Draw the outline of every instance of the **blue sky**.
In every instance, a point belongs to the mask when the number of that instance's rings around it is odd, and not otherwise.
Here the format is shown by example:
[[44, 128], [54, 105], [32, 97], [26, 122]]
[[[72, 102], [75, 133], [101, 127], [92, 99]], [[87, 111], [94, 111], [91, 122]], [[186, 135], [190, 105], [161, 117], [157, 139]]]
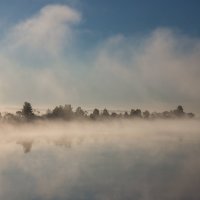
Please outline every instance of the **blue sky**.
[[167, 1], [153, 0], [149, 1], [135, 0], [58, 0], [0, 0], [0, 72], [0, 106], [20, 106], [25, 101], [31, 101], [33, 105], [45, 107], [68, 103], [89, 108], [94, 107], [102, 107], [128, 109], [135, 107], [140, 107], [144, 109], [156, 110], [169, 109], [181, 104], [185, 105], [191, 111], [199, 110], [200, 92], [197, 85], [200, 85], [199, 77], [200, 73], [200, 27], [199, 18], [200, 2], [196, 0], [185, 1], [181, 0]]
[[104, 37], [118, 33], [122, 33], [126, 35], [139, 34], [150, 31], [158, 27], [167, 27], [176, 28], [186, 33], [196, 35], [200, 35], [200, 25], [199, 21], [200, 15], [200, 2], [197, 0], [174, 0], [172, 1], [148, 0], [86, 0], [1, 0], [0, 13], [1, 20], [5, 22], [8, 25], [24, 19], [34, 14], [45, 5], [50, 4], [67, 4], [79, 10], [83, 14], [84, 20], [81, 25], [81, 27], [93, 31], [97, 34], [96, 37]]

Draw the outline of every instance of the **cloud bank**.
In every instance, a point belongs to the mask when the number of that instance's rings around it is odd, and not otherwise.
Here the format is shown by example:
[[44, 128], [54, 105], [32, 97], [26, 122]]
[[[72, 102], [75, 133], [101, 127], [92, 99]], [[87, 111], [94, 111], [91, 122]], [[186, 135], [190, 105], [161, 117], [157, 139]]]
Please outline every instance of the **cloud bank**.
[[17, 53], [15, 51], [23, 51], [23, 53], [30, 50], [30, 53], [39, 55], [40, 54], [49, 54], [53, 56], [57, 55], [63, 51], [64, 45], [67, 45], [69, 43], [73, 36], [71, 25], [79, 22], [81, 18], [80, 13], [73, 9], [67, 6], [61, 5], [48, 5], [41, 9], [39, 13], [32, 17], [18, 24], [11, 29], [6, 39], [7, 45], [10, 51], [14, 51], [13, 53]]
[[199, 107], [200, 93], [198, 85], [200, 85], [199, 77], [200, 73], [199, 63], [200, 63], [200, 39], [184, 35], [179, 32], [168, 29], [159, 28], [144, 36], [138, 37], [127, 37], [122, 34], [105, 39], [91, 48], [82, 49], [76, 41], [84, 40], [84, 34], [80, 34], [82, 30], [77, 26], [82, 22], [82, 16], [79, 11], [65, 5], [47, 5], [33, 16], [24, 21], [20, 22], [9, 29], [7, 34], [0, 39], [0, 68], [1, 72], [0, 77], [0, 104], [17, 105], [21, 105], [23, 101], [27, 100], [32, 102], [36, 105], [53, 105], [63, 103], [69, 103], [82, 105], [86, 107], [101, 106], [107, 106], [111, 108], [129, 108], [135, 106], [153, 110], [160, 109], [168, 109], [182, 103], [189, 110], [195, 112], [200, 112]]
[[28, 99], [31, 101], [36, 101], [37, 104], [44, 103], [41, 99], [52, 99], [54, 101], [56, 97], [61, 100], [65, 94], [63, 90], [64, 85], [67, 84], [68, 76], [68, 72], [64, 67], [69, 64], [63, 62], [63, 54], [65, 49], [70, 48], [75, 34], [72, 26], [76, 24], [81, 20], [81, 16], [79, 12], [67, 6], [61, 5], [48, 5], [40, 10], [36, 15], [10, 28], [7, 34], [4, 38], [1, 38], [0, 61], [0, 68], [2, 72], [0, 77], [1, 99], [3, 104], [7, 101], [11, 104], [17, 104], [24, 99]]
[[[186, 105], [190, 108], [196, 109], [198, 108], [199, 92], [199, 78], [200, 70], [199, 66], [200, 60], [200, 43], [199, 39], [194, 39], [187, 37], [168, 29], [157, 29], [145, 38], [136, 40], [124, 37], [120, 35], [107, 40], [99, 50], [96, 58], [94, 62], [96, 67], [94, 71], [94, 77], [97, 78], [98, 82], [97, 87], [105, 92], [104, 96], [110, 97], [110, 104], [115, 99], [120, 99], [130, 105], [135, 103], [138, 105], [149, 104], [151, 108], [162, 105], [173, 105], [178, 103]], [[104, 90], [103, 88], [108, 88], [108, 90]], [[99, 75], [95, 77], [95, 73]], [[115, 98], [111, 98], [113, 94]], [[101, 85], [102, 79], [104, 80]]]

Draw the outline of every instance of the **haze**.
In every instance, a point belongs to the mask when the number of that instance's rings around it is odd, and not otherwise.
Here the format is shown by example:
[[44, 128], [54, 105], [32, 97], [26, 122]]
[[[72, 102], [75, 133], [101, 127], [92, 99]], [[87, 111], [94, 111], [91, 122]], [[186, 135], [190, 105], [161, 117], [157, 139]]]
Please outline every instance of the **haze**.
[[[124, 121], [112, 122], [83, 122], [65, 123], [61, 122], [55, 123], [41, 123], [17, 126], [2, 124], [0, 138], [0, 199], [14, 200], [33, 199], [37, 200], [44, 199], [108, 199], [161, 199], [165, 200], [172, 199], [199, 199], [200, 195], [198, 187], [199, 183], [199, 177], [200, 129], [199, 121], [193, 120], [188, 120]], [[31, 150], [26, 152], [25, 143], [32, 142]]]
[[[73, 4], [53, 3], [48, 3], [41, 5], [38, 0], [34, 1], [38, 8], [33, 10], [25, 3], [21, 6], [26, 6], [24, 10], [30, 9], [30, 14], [26, 13], [22, 17], [18, 5], [16, 9], [18, 20], [9, 21], [10, 23], [2, 25], [3, 30], [0, 36], [0, 107], [8, 107], [19, 106], [25, 101], [33, 102], [34, 107], [45, 108], [68, 103], [86, 108], [98, 107], [102, 108], [107, 107], [111, 109], [129, 109], [133, 106], [151, 110], [151, 111], [168, 109], [181, 104], [186, 107], [192, 112], [199, 113], [199, 104], [200, 98], [199, 83], [200, 70], [199, 66], [200, 60], [200, 43], [199, 36], [194, 36], [188, 31], [182, 31], [177, 27], [164, 26], [160, 25], [139, 34], [138, 31], [124, 30], [120, 28], [123, 24], [119, 24], [119, 30], [109, 35], [109, 27], [105, 19], [105, 31], [101, 33], [88, 29], [87, 24], [91, 19], [87, 19], [87, 12], [85, 13], [84, 6], [79, 2]], [[129, 28], [134, 27], [130, 22]], [[138, 4], [134, 5], [131, 5], [133, 9]], [[100, 34], [105, 35], [99, 39]], [[98, 20], [92, 24], [98, 24]], [[118, 13], [114, 13], [117, 18]], [[9, 3], [4, 2], [5, 6]], [[123, 13], [121, 16], [123, 22]]]
[[185, 1], [179, 0], [168, 1], [150, 0], [0, 0], [0, 200], [200, 200], [200, 194], [200, 86], [200, 1], [196, 0]]

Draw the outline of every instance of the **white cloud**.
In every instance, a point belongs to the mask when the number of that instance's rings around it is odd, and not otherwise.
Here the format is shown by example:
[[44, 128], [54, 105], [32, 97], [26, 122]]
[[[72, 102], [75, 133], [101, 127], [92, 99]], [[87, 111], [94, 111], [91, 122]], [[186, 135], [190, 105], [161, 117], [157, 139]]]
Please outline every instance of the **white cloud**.
[[61, 5], [49, 5], [41, 9], [39, 13], [32, 17], [18, 24], [11, 29], [6, 39], [8, 47], [11, 51], [22, 51], [24, 54], [27, 50], [31, 53], [41, 54], [49, 53], [51, 56], [59, 54], [65, 46], [65, 45], [69, 44], [73, 36], [72, 25], [79, 22], [81, 19], [80, 13], [73, 9], [67, 6]]
[[38, 104], [48, 102], [60, 103], [69, 99], [66, 96], [74, 96], [75, 90], [70, 87], [66, 87], [66, 85], [70, 85], [71, 78], [68, 66], [70, 65], [68, 61], [64, 63], [63, 58], [64, 49], [71, 47], [75, 33], [73, 25], [81, 21], [81, 16], [78, 11], [64, 5], [48, 5], [41, 9], [37, 14], [18, 24], [11, 28], [10, 29], [5, 37], [0, 40], [1, 45], [0, 50], [0, 68], [1, 72], [0, 77], [0, 90], [1, 88], [0, 100], [2, 104], [18, 104], [26, 100], [32, 101], [36, 101]]
[[28, 100], [35, 104], [42, 105], [46, 104], [51, 105], [66, 103], [79, 104], [88, 107], [98, 106], [102, 107], [105, 106], [113, 108], [119, 107], [122, 108], [141, 107], [145, 109], [160, 110], [173, 108], [179, 104], [183, 104], [189, 111], [199, 112], [200, 90], [198, 86], [200, 83], [199, 77], [200, 73], [199, 62], [200, 64], [200, 39], [182, 35], [169, 29], [157, 29], [144, 38], [125, 37], [121, 34], [104, 40], [99, 45], [80, 56], [74, 51], [77, 47], [73, 41], [80, 41], [73, 25], [81, 22], [81, 16], [79, 11], [63, 5], [49, 5], [41, 9], [37, 14], [26, 20], [12, 27], [5, 37], [0, 39], [0, 68], [1, 72], [0, 77], [0, 100], [1, 104], [22, 104], [23, 101]]
[[194, 111], [198, 108], [198, 103], [200, 99], [200, 88], [199, 90], [200, 81], [199, 77], [200, 73], [199, 62], [200, 64], [200, 40], [191, 38], [172, 31], [168, 29], [157, 29], [145, 38], [141, 39], [137, 42], [132, 39], [119, 36], [111, 38], [100, 47], [97, 52], [94, 61], [95, 68], [92, 74], [94, 84], [96, 84], [97, 91], [103, 91], [102, 99], [106, 100], [111, 104], [115, 104], [116, 102], [123, 107], [123, 103], [129, 106], [132, 105], [148, 108], [148, 106], [155, 110], [157, 105], [160, 109], [169, 108], [178, 104], [183, 104]]

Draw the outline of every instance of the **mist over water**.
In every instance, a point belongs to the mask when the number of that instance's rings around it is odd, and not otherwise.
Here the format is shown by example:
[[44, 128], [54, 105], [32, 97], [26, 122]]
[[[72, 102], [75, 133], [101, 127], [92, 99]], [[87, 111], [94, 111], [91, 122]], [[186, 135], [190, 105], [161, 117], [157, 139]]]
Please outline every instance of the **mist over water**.
[[200, 199], [199, 187], [200, 183], [200, 125], [198, 120], [185, 120], [125, 121], [110, 122], [73, 122], [69, 123], [59, 122], [38, 122], [34, 124], [17, 125], [0, 124], [0, 199], [13, 200], [40, 200], [45, 199], [55, 200], [74, 199], [99, 200], [116, 199], [153, 200], [157, 199], [161, 200], [176, 199]]

